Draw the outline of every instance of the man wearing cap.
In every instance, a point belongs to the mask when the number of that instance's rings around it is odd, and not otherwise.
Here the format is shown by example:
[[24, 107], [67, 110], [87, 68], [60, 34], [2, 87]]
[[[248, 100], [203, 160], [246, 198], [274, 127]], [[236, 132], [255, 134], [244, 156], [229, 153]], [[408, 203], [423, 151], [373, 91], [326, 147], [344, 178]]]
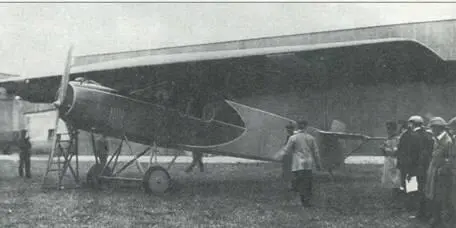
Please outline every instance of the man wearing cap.
[[442, 224], [441, 213], [444, 202], [447, 198], [449, 186], [448, 175], [445, 171], [445, 167], [449, 161], [450, 153], [452, 142], [451, 138], [445, 129], [446, 123], [444, 119], [440, 117], [435, 117], [430, 120], [430, 126], [434, 135], [434, 144], [432, 154], [432, 158], [427, 172], [425, 190], [425, 197], [430, 200], [432, 206], [429, 211], [432, 213], [431, 225], [433, 228]]
[[311, 207], [312, 185], [312, 171], [314, 164], [319, 171], [320, 167], [320, 161], [318, 147], [315, 138], [306, 132], [305, 130], [307, 127], [307, 121], [298, 121], [298, 129], [295, 134], [290, 137], [286, 145], [283, 150], [279, 152], [279, 156], [283, 156], [285, 154], [292, 154], [292, 170], [295, 180], [296, 188], [299, 193], [301, 202], [304, 207]]
[[423, 219], [426, 217], [425, 208], [426, 201], [424, 195], [424, 190], [426, 174], [426, 171], [429, 165], [434, 142], [432, 136], [423, 126], [423, 118], [419, 116], [411, 116], [408, 121], [409, 123], [409, 129], [401, 136], [398, 147], [398, 168], [400, 169], [403, 179], [405, 176], [408, 181], [414, 176], [416, 177], [418, 186], [418, 191], [415, 193], [416, 199], [419, 203], [419, 208], [416, 218]]

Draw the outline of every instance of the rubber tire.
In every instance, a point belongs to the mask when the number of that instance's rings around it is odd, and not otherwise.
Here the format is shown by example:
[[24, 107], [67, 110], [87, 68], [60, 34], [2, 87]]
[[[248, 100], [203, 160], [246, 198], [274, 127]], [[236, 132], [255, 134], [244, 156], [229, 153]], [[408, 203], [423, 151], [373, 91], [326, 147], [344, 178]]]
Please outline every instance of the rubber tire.
[[[100, 175], [103, 168], [103, 165], [101, 164], [94, 164], [89, 170], [87, 174], [86, 180], [89, 186], [90, 186], [95, 189], [99, 189], [102, 185], [102, 180], [97, 178]], [[108, 167], [107, 166], [102, 175], [105, 176], [111, 176], [112, 174], [112, 172], [110, 168]]]
[[[146, 193], [151, 194], [158, 195], [162, 195], [164, 194], [170, 189], [171, 185], [171, 178], [169, 174], [166, 169], [160, 166], [151, 166], [146, 172], [143, 177], [143, 186], [145, 190]], [[154, 173], [156, 173], [157, 172], [162, 172], [165, 174], [161, 176], [163, 177], [168, 184], [161, 190], [155, 190], [150, 187], [150, 180]], [[161, 182], [164, 180], [162, 179], [157, 180]]]

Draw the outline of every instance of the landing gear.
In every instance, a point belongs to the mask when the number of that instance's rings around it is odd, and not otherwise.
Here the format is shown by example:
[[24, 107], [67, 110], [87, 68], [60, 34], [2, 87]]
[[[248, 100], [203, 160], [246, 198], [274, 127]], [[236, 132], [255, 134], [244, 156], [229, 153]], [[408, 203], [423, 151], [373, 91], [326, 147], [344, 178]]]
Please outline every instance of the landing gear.
[[89, 170], [87, 174], [87, 184], [93, 188], [95, 189], [99, 189], [101, 187], [102, 183], [102, 179], [98, 177], [101, 177], [99, 176], [108, 177], [112, 175], [112, 172], [110, 168], [109, 167], [103, 168], [105, 167], [101, 164], [94, 164]]
[[[113, 156], [104, 156], [95, 145], [96, 141], [92, 132], [92, 143], [96, 164], [93, 165], [88, 172], [87, 177], [87, 181], [88, 185], [96, 189], [100, 188], [102, 184], [108, 181], [137, 181], [142, 183], [146, 193], [157, 195], [162, 195], [170, 189], [172, 183], [171, 178], [167, 170], [169, 170], [176, 160], [179, 154], [177, 152], [166, 169], [158, 164], [158, 158], [157, 160], [158, 150], [157, 145], [150, 146], [140, 153], [134, 154], [126, 136], [123, 136], [120, 144], [112, 155]], [[142, 178], [121, 177], [120, 174], [128, 167], [134, 164], [135, 162], [139, 170], [143, 174]], [[123, 144], [126, 144], [131, 154], [135, 156], [121, 167], [117, 167], [120, 154], [121, 153]], [[151, 154], [147, 171], [144, 171], [143, 165], [139, 162], [139, 158], [149, 152], [151, 150]]]
[[151, 166], [146, 172], [143, 178], [143, 186], [146, 192], [147, 193], [151, 194], [160, 195], [164, 194], [170, 188], [171, 184], [171, 179], [169, 174], [166, 169], [160, 166]]

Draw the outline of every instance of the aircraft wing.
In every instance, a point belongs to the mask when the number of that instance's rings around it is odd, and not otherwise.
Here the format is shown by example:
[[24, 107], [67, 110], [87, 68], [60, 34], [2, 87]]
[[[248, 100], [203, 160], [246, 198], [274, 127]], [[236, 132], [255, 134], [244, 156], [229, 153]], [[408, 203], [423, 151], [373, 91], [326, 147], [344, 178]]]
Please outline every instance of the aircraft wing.
[[[214, 90], [219, 90], [227, 87], [223, 82], [238, 87], [239, 91], [246, 91], [245, 86], [253, 86], [262, 87], [275, 86], [275, 82], [280, 81], [282, 74], [295, 75], [306, 75], [309, 79], [309, 84], [317, 84], [321, 78], [314, 78], [321, 70], [314, 67], [323, 64], [330, 67], [335, 77], [327, 76], [333, 80], [343, 80], [344, 76], [358, 74], [362, 77], [371, 69], [377, 67], [382, 68], [386, 67], [378, 63], [378, 59], [387, 59], [395, 63], [403, 61], [417, 61], [421, 58], [425, 58], [427, 62], [442, 62], [441, 58], [431, 50], [414, 40], [395, 38], [319, 44], [315, 45], [291, 46], [218, 51], [147, 56], [101, 62], [92, 64], [75, 66], [71, 68], [71, 78], [84, 77], [96, 81], [105, 86], [121, 91], [133, 91], [164, 80], [172, 80], [186, 84], [190, 77], [200, 77], [209, 82]], [[0, 86], [6, 89], [9, 94], [15, 94], [31, 102], [51, 103], [54, 99], [60, 80], [61, 72], [43, 76], [17, 77], [0, 81]], [[253, 82], [260, 85], [252, 85]]]

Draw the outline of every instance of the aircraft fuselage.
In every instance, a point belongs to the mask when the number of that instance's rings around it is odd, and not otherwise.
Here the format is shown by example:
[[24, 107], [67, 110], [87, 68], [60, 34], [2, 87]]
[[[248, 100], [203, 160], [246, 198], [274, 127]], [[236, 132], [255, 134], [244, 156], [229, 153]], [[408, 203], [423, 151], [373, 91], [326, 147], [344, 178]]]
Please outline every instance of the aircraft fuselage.
[[114, 137], [121, 137], [125, 136], [130, 140], [138, 143], [150, 145], [155, 142], [158, 146], [196, 145], [201, 146], [215, 145], [229, 142], [237, 138], [245, 131], [244, 127], [212, 119], [210, 120], [204, 120], [183, 114], [177, 110], [163, 105], [151, 103], [135, 99], [119, 94], [112, 90], [94, 87], [75, 82], [71, 82], [65, 99], [61, 108], [61, 117], [78, 129], [95, 132]]

